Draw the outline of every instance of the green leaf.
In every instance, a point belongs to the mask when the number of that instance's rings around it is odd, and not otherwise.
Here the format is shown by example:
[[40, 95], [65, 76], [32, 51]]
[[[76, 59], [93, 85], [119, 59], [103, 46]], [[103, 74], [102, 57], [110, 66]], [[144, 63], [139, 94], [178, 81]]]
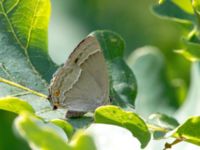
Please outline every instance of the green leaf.
[[[175, 138], [178, 138], [183, 140], [186, 139], [186, 141], [199, 145], [199, 140], [200, 138], [198, 136], [200, 135], [199, 130], [199, 125], [200, 125], [199, 121], [199, 117], [192, 117], [190, 116], [196, 116], [200, 114], [200, 108], [199, 110], [200, 105], [200, 101], [197, 100], [200, 98], [200, 82], [198, 82], [200, 74], [200, 63], [198, 60], [192, 63], [191, 72], [191, 78], [189, 91], [185, 101], [183, 105], [178, 111], [176, 115], [179, 120], [184, 121], [186, 120], [186, 118], [190, 117], [184, 124], [181, 124], [172, 134], [174, 133]], [[177, 131], [176, 133], [177, 129], [178, 131], [178, 134]], [[178, 130], [178, 129], [180, 128], [180, 130]], [[194, 121], [196, 120], [197, 122]], [[197, 138], [196, 136], [197, 134]]]
[[175, 118], [165, 115], [166, 114], [156, 113], [154, 114], [153, 114], [149, 116], [149, 121], [154, 124], [160, 127], [166, 128], [167, 129], [172, 130], [178, 126], [179, 126], [179, 123], [178, 122]]
[[[83, 131], [78, 131], [73, 137], [69, 144], [62, 137], [62, 133], [58, 134], [59, 130], [58, 130], [52, 126], [51, 125], [53, 124], [47, 124], [35, 117], [28, 113], [25, 113], [25, 112], [20, 114], [20, 116], [16, 118], [15, 122], [15, 126], [20, 135], [27, 141], [32, 149], [40, 149], [57, 150], [55, 149], [64, 150], [80, 150], [84, 149], [91, 150], [96, 150], [94, 142], [91, 136], [90, 136], [86, 133]], [[56, 119], [51, 121], [49, 121], [57, 125], [62, 128], [57, 128], [59, 129], [63, 128], [62, 129], [69, 134], [70, 132], [71, 136], [73, 130], [72, 126], [63, 120]]]
[[180, 50], [175, 50], [175, 52], [183, 56], [188, 60], [192, 62], [199, 60], [200, 60], [200, 44], [196, 42], [192, 42], [185, 40], [184, 41], [185, 48]]
[[198, 11], [200, 8], [200, 1], [198, 0], [193, 0], [192, 3], [192, 7], [193, 5], [194, 9]]
[[18, 98], [14, 97], [6, 97], [4, 98], [0, 98], [0, 109], [16, 113], [18, 114], [24, 111], [27, 111], [31, 113], [34, 113], [34, 109], [26, 102]]
[[48, 55], [47, 36], [47, 32], [50, 13], [50, 0], [33, 0], [29, 1], [23, 0], [12, 0], [6, 1], [0, 0], [0, 38], [1, 52], [2, 54], [1, 61], [9, 71], [13, 68], [17, 67], [17, 69], [23, 69], [22, 66], [18, 68], [18, 66], [13, 65], [12, 67], [7, 63], [4, 62], [4, 59], [8, 60], [8, 55], [12, 55], [12, 64], [15, 64], [15, 60], [21, 56], [32, 71], [43, 79], [47, 81], [51, 80], [51, 75], [55, 72], [56, 66], [52, 61]]
[[42, 127], [37, 124], [37, 119], [30, 116], [30, 114], [24, 113], [23, 113], [16, 119], [15, 124], [16, 127], [21, 136], [27, 141], [32, 148], [32, 149], [36, 148], [39, 149], [58, 150], [71, 150], [71, 147], [59, 136], [58, 135], [55, 131], [50, 128], [49, 129], [46, 125]]
[[[13, 149], [18, 150], [31, 150], [27, 143], [23, 139], [16, 136], [16, 132], [13, 132], [13, 122], [17, 115], [18, 114], [13, 113], [8, 111], [0, 110], [0, 119], [1, 117], [0, 130], [0, 148], [2, 150], [9, 150]], [[11, 143], [12, 140], [12, 145]]]
[[148, 121], [149, 127], [152, 127], [153, 135], [154, 139], [163, 139], [167, 138], [164, 136], [169, 132], [176, 128], [176, 127], [180, 125], [179, 124], [177, 120], [172, 117], [168, 116], [164, 114], [159, 113], [155, 113], [155, 114], [150, 115]]
[[117, 34], [113, 32], [104, 30], [100, 30], [102, 31], [96, 31], [92, 33], [91, 34], [91, 35], [96, 37], [102, 49], [107, 63], [109, 75], [110, 83], [110, 97], [112, 101], [113, 99], [113, 104], [119, 105], [122, 107], [133, 107], [134, 105], [137, 89], [135, 77], [132, 71], [131, 70], [124, 61], [123, 58], [123, 53], [125, 45], [124, 42], [121, 37]]
[[89, 135], [85, 133], [86, 132], [80, 130], [80, 131], [77, 132], [73, 137], [72, 142], [71, 140], [70, 144], [73, 148], [73, 150], [96, 150], [96, 148], [93, 138]]
[[141, 147], [144, 148], [148, 143], [150, 139], [150, 133], [144, 121], [136, 114], [132, 112], [122, 110], [119, 107], [110, 105], [111, 106], [103, 106], [96, 109], [95, 114], [95, 122], [97, 123], [101, 123], [117, 125], [122, 127], [126, 128], [131, 131], [134, 136], [141, 142]]
[[147, 47], [143, 47], [136, 50], [130, 55], [128, 59], [128, 63], [131, 68], [135, 74], [137, 80], [138, 88], [138, 94], [136, 100], [136, 112], [147, 118], [149, 115], [155, 112], [159, 112], [171, 115], [177, 108], [178, 106], [178, 100], [175, 89], [172, 86], [168, 80], [166, 67], [164, 57], [160, 51], [157, 48], [148, 46]]
[[74, 130], [71, 124], [64, 120], [58, 119], [54, 119], [50, 121], [52, 123], [58, 126], [63, 129], [70, 139], [72, 137]]
[[162, 131], [153, 131], [153, 138], [156, 140], [165, 139], [166, 132]]
[[84, 116], [83, 117], [75, 118], [68, 118], [67, 122], [68, 121], [71, 125], [72, 123], [72, 125], [75, 129], [79, 129], [87, 127], [87, 126], [93, 122], [93, 118], [92, 117]]
[[200, 146], [200, 116], [196, 116], [198, 117], [193, 117], [189, 118], [186, 122], [182, 124], [177, 128], [173, 134], [173, 137], [184, 139], [184, 141], [186, 141]]
[[128, 129], [118, 126], [114, 125], [98, 123], [92, 123], [86, 130], [85, 132], [92, 136], [95, 142], [97, 148], [102, 149], [107, 149], [112, 150], [119, 149], [119, 150], [124, 148], [124, 147], [128, 150], [133, 148], [133, 146], [135, 150], [139, 150], [141, 148], [141, 144], [139, 140], [135, 137], [132, 134]]
[[[192, 10], [191, 5], [185, 5], [189, 3], [190, 2], [186, 2], [182, 3], [182, 2], [183, 1], [179, 2], [181, 0], [173, 0], [175, 1], [169, 0], [165, 0], [159, 4], [154, 5], [153, 7], [153, 11], [160, 16], [178, 22], [187, 26], [191, 27], [193, 21], [194, 23], [195, 21], [195, 17], [191, 14]], [[175, 5], [178, 4], [179, 4], [179, 6]], [[183, 7], [184, 9], [184, 10], [182, 9]], [[187, 11], [187, 12], [185, 11], [186, 9]], [[180, 7], [181, 5], [181, 9]], [[189, 14], [188, 12], [189, 10]], [[181, 3], [183, 4], [180, 4]]]
[[[50, 80], [53, 73], [57, 67], [51, 60], [48, 55], [47, 44], [47, 34], [48, 24], [50, 9], [50, 0], [33, 0], [29, 1], [23, 0], [12, 0], [6, 1], [1, 0], [0, 3], [0, 77], [7, 79], [36, 91], [47, 94], [48, 92], [48, 81]], [[49, 108], [50, 110], [50, 105], [48, 101], [44, 100], [44, 98], [31, 94], [30, 93], [15, 87], [6, 84], [0, 80], [0, 97], [11, 96], [16, 96], [27, 101], [36, 111], [40, 111], [45, 108]]]
[[192, 5], [194, 9], [196, 15], [198, 19], [199, 22], [200, 20], [200, 1], [198, 0], [193, 0], [192, 3]]
[[191, 4], [191, 0], [172, 0], [175, 4], [188, 13], [193, 14], [194, 12]]
[[104, 54], [104, 58], [105, 57], [107, 61], [109, 61], [118, 57], [120, 57], [122, 58], [123, 56], [125, 45], [124, 41], [121, 36], [114, 32], [107, 30], [98, 30], [100, 31], [95, 31], [90, 34], [90, 35], [95, 36], [100, 44]]
[[115, 104], [124, 107], [130, 106], [131, 107], [135, 106], [135, 100], [137, 91], [136, 80], [134, 75], [131, 70], [124, 61], [124, 60], [120, 58], [117, 58], [110, 62], [109, 67], [111, 71], [111, 80], [112, 78], [111, 85], [111, 92], [110, 96], [112, 100], [113, 98], [113, 104]]

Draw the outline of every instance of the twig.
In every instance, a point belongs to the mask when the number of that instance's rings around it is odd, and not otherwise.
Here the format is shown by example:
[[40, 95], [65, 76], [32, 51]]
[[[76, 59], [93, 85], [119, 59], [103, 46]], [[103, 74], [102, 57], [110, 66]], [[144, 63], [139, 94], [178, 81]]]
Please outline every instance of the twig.
[[43, 94], [36, 91], [30, 89], [26, 87], [11, 81], [0, 77], [0, 82], [2, 82], [9, 85], [19, 88], [33, 94], [43, 98], [46, 99], [47, 99], [47, 96]]
[[171, 143], [165, 143], [165, 148], [163, 150], [171, 149], [173, 145], [175, 145], [185, 140], [181, 138], [178, 138], [176, 139]]

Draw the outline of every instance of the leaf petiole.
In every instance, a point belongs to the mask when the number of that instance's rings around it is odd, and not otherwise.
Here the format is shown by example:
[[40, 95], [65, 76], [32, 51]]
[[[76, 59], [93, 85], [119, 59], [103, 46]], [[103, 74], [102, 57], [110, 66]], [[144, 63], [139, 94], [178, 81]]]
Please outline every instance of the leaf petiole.
[[147, 124], [147, 128], [148, 126], [149, 130], [154, 131], [158, 131], [165, 132], [165, 133], [169, 132], [169, 130], [165, 128], [159, 127], [151, 124]]
[[47, 95], [45, 95], [36, 91], [30, 89], [17, 83], [11, 81], [3, 78], [1, 76], [0, 78], [0, 82], [13, 86], [21, 89], [33, 94], [43, 98], [46, 99], [47, 99]]

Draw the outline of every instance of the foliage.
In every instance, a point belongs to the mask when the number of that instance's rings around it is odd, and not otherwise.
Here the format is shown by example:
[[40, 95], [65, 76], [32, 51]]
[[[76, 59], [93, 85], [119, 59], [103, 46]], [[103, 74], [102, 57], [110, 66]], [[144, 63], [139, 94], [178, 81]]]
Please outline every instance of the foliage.
[[134, 136], [138, 138], [140, 140], [142, 148], [143, 148], [146, 146], [150, 139], [150, 132], [149, 132], [147, 127], [143, 120], [136, 114], [132, 112], [125, 111], [115, 106], [106, 106], [98, 108], [97, 108], [95, 112], [95, 122], [98, 123], [114, 124], [115, 125], [121, 126], [130, 130]]
[[[185, 141], [200, 146], [200, 127], [199, 129], [200, 120], [199, 116], [194, 116], [179, 124], [175, 118], [170, 117], [179, 107], [180, 104], [178, 98], [180, 95], [174, 88], [171, 83], [167, 82], [164, 60], [161, 54], [157, 50], [147, 47], [143, 50], [136, 51], [129, 57], [128, 66], [124, 59], [124, 50], [125, 44], [122, 38], [117, 34], [113, 32], [105, 30], [94, 31], [90, 35], [96, 37], [103, 51], [109, 73], [110, 85], [110, 98], [113, 100], [112, 105], [102, 106], [96, 109], [93, 115], [88, 115], [78, 118], [69, 118], [66, 120], [64, 116], [65, 111], [59, 110], [53, 111], [46, 97], [49, 82], [52, 75], [58, 67], [50, 58], [48, 54], [47, 41], [47, 33], [50, 8], [50, 4], [49, 0], [32, 0], [28, 1], [24, 0], [0, 0], [0, 102], [0, 109], [6, 111], [17, 114], [17, 116], [14, 122], [15, 132], [26, 141], [31, 149], [48, 149], [52, 150], [56, 149], [77, 150], [81, 149], [92, 150], [98, 149], [98, 146], [94, 139], [84, 130], [92, 123], [100, 123], [116, 125], [127, 129], [141, 142], [141, 148], [145, 148], [148, 144], [152, 133], [155, 139], [175, 138], [175, 143]], [[200, 55], [199, 51], [200, 45], [199, 29], [200, 13], [200, 0], [193, 0], [190, 4], [189, 0], [182, 1], [176, 0], [164, 0], [154, 6], [153, 9], [158, 15], [172, 20], [176, 22], [184, 28], [186, 34], [182, 41], [183, 48], [175, 51], [188, 59], [195, 62], [195, 64], [199, 64]], [[156, 113], [147, 118], [154, 111], [158, 111], [166, 114]], [[165, 144], [166, 148], [175, 144], [171, 144]], [[137, 105], [137, 101], [141, 101], [141, 105]], [[139, 96], [136, 98], [137, 92]], [[137, 89], [137, 83], [139, 88]]]

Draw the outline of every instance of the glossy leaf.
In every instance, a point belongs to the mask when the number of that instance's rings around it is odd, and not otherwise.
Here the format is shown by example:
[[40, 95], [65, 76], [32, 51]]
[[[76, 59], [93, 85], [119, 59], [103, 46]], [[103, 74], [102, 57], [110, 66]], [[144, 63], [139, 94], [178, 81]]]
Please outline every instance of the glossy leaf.
[[87, 126], [93, 122], [93, 118], [92, 117], [84, 116], [83, 117], [73, 118], [68, 118], [67, 120], [75, 129], [79, 129], [87, 127]]
[[173, 134], [173, 136], [184, 140], [185, 141], [195, 144], [200, 146], [200, 118], [198, 115], [197, 117], [193, 117], [189, 118], [186, 122], [182, 124], [177, 128]]
[[171, 130], [177, 127], [178, 125], [179, 127], [179, 125], [178, 121], [174, 118], [166, 115], [164, 114], [156, 113], [149, 116], [149, 121], [154, 124], [161, 127]]
[[135, 136], [141, 143], [141, 147], [144, 148], [148, 143], [150, 139], [150, 134], [146, 125], [144, 121], [136, 114], [132, 112], [122, 110], [122, 109], [116, 106], [109, 105], [111, 106], [103, 106], [96, 109], [95, 114], [95, 122], [97, 123], [101, 123], [117, 125], [122, 127], [126, 128], [132, 132], [133, 136]]
[[42, 127], [37, 124], [37, 119], [30, 116], [30, 114], [24, 113], [23, 113], [16, 119], [15, 124], [16, 127], [21, 136], [25, 138], [33, 150], [34, 149], [42, 149], [55, 150], [59, 149], [60, 150], [71, 150], [71, 148], [55, 131], [50, 128], [44, 126]]
[[137, 138], [133, 136], [131, 132], [127, 129], [119, 126], [114, 125], [97, 123], [93, 123], [87, 128], [85, 132], [92, 136], [93, 140], [94, 139], [96, 146], [98, 149], [99, 150], [106, 150], [104, 149], [111, 150], [123, 150], [125, 145], [126, 150], [131, 150], [134, 146], [134, 150], [141, 150], [141, 144]]
[[195, 11], [197, 16], [199, 17], [200, 15], [200, 1], [198, 0], [194, 0], [192, 1], [192, 5], [194, 9], [194, 11]]
[[[178, 110], [178, 115], [177, 112], [169, 116], [173, 116], [178, 119], [179, 122], [182, 123], [190, 117], [193, 116], [198, 116], [200, 113], [200, 108], [199, 110], [200, 105], [200, 101], [198, 100], [200, 97], [200, 84], [199, 80], [200, 72], [200, 63], [198, 62], [194, 62], [193, 64], [192, 62], [190, 85], [189, 91], [184, 104]], [[158, 141], [152, 140], [151, 144], [148, 145], [147, 149], [158, 150], [164, 149], [163, 148], [167, 141], [167, 143], [171, 143], [169, 138], [170, 134], [171, 133], [166, 134], [166, 136], [164, 132], [164, 135], [161, 135], [161, 133], [159, 137], [157, 133], [156, 139], [157, 137], [158, 139], [162, 138], [162, 140]], [[197, 145], [188, 143], [183, 141], [173, 146], [172, 145], [172, 150], [199, 150], [199, 146]], [[165, 139], [163, 139], [163, 136], [164, 136]], [[172, 135], [174, 132], [172, 133], [171, 131]], [[174, 138], [173, 142], [175, 140]], [[155, 134], [154, 137], [155, 139]]]
[[16, 113], [18, 114], [24, 111], [27, 111], [31, 113], [34, 113], [34, 109], [26, 102], [18, 98], [14, 97], [6, 97], [4, 98], [0, 98], [0, 109]]
[[193, 11], [193, 10], [191, 2], [191, 0], [172, 0], [172, 2], [173, 2], [182, 9], [187, 12], [191, 14], [195, 13]]
[[165, 138], [166, 132], [162, 131], [153, 131], [153, 138], [156, 140], [165, 139], [166, 137]]
[[[154, 5], [153, 8], [154, 12], [160, 16], [166, 18], [167, 18], [185, 25], [189, 27], [191, 27], [192, 22], [195, 22], [195, 17], [191, 14], [192, 10], [191, 9], [191, 5], [187, 6], [185, 5], [189, 3], [187, 2], [183, 3], [185, 4], [180, 4], [182, 1], [174, 0], [174, 2], [171, 0], [165, 0], [159, 4]], [[181, 7], [176, 4], [179, 3], [179, 5], [181, 5]], [[182, 9], [183, 7], [184, 9], [184, 10]], [[190, 8], [185, 8], [188, 7]], [[189, 11], [190, 13], [187, 12]], [[186, 10], [188, 11], [185, 11]]]
[[[55, 70], [56, 66], [51, 60], [48, 54], [47, 43], [47, 32], [50, 13], [50, 0], [33, 0], [29, 1], [23, 0], [13, 0], [5, 1], [1, 0], [0, 3], [0, 33], [1, 53], [7, 56], [11, 54], [14, 61], [19, 57], [24, 58], [27, 64], [32, 71], [43, 79], [47, 81], [51, 80], [51, 76]], [[12, 68], [17, 67], [18, 70], [20, 68], [17, 66], [10, 67], [9, 63], [5, 63], [1, 58], [1, 64], [2, 62], [9, 71]], [[4, 55], [4, 59], [8, 59]], [[14, 54], [11, 52], [15, 51]], [[5, 53], [2, 52], [5, 51]], [[14, 64], [14, 62], [11, 63]]]
[[82, 132], [81, 130], [77, 132], [73, 137], [71, 142], [70, 143], [71, 147], [72, 145], [73, 150], [96, 150], [96, 147], [92, 137], [88, 134], [86, 134], [83, 130]]
[[63, 129], [69, 138], [71, 138], [73, 134], [74, 130], [71, 124], [64, 120], [58, 119], [54, 119], [50, 121], [52, 123], [58, 126]]
[[[153, 135], [154, 139], [162, 139], [166, 138], [165, 135], [169, 132], [176, 128], [176, 127], [180, 125], [179, 124], [177, 120], [175, 118], [168, 116], [164, 114], [158, 113], [154, 113], [156, 114], [151, 114], [149, 117], [148, 121], [149, 125], [154, 126], [155, 126], [155, 129], [151, 130], [153, 131]], [[159, 129], [156, 129], [157, 128]]]
[[122, 59], [124, 52], [125, 44], [123, 39], [122, 38], [121, 36], [116, 33], [108, 30], [98, 30], [100, 31], [95, 31], [90, 34], [91, 35], [96, 37], [99, 43], [100, 44], [104, 54], [104, 58], [105, 57], [107, 61], [112, 61], [110, 60], [114, 59], [118, 57], [121, 57]]
[[[13, 132], [13, 122], [17, 115], [17, 114], [8, 111], [0, 110], [0, 116], [1, 120], [0, 129], [0, 147], [1, 150], [9, 150], [13, 149], [18, 150], [31, 150], [27, 143], [22, 139], [17, 136], [15, 132]], [[12, 145], [11, 143], [12, 140]]]
[[183, 56], [190, 61], [194, 62], [195, 61], [200, 60], [200, 44], [197, 42], [193, 42], [186, 40], [184, 40], [184, 44], [185, 48], [181, 50], [176, 50], [175, 52], [182, 55]]
[[131, 107], [135, 106], [135, 99], [137, 91], [136, 80], [134, 74], [124, 61], [124, 60], [120, 58], [117, 58], [110, 62], [109, 66], [111, 73], [111, 92], [110, 96], [112, 101], [113, 99], [113, 104], [120, 105], [118, 106], [126, 107], [130, 106]]
[[[0, 3], [0, 69], [0, 77], [5, 78], [36, 91], [47, 94], [48, 82], [56, 68], [56, 66], [51, 60], [48, 55], [47, 44], [47, 30], [49, 17], [50, 5], [49, 0], [33, 0], [29, 1], [23, 0], [13, 0], [5, 1], [1, 0]], [[33, 108], [37, 111], [47, 107], [50, 108], [48, 101], [43, 98], [36, 96], [18, 88], [6, 84], [0, 80], [0, 97], [10, 96], [13, 95], [25, 100], [31, 104]]]
[[136, 50], [130, 55], [128, 59], [128, 63], [131, 68], [135, 74], [137, 80], [138, 90], [138, 94], [136, 100], [136, 111], [140, 114], [147, 118], [151, 113], [159, 112], [164, 113], [169, 115], [173, 113], [176, 109], [178, 106], [178, 98], [175, 90], [172, 86], [168, 80], [168, 78], [166, 72], [166, 66], [165, 62], [164, 57], [158, 49], [154, 47], [146, 46], [148, 47], [143, 47]]
[[117, 34], [113, 32], [105, 30], [101, 30], [103, 31], [96, 31], [91, 34], [91, 35], [96, 37], [102, 49], [107, 63], [109, 75], [110, 83], [110, 97], [114, 104], [119, 105], [123, 107], [129, 107], [129, 106], [133, 107], [134, 105], [137, 89], [135, 77], [133, 73], [124, 61], [123, 58], [123, 53], [125, 45], [124, 42], [121, 37]]

